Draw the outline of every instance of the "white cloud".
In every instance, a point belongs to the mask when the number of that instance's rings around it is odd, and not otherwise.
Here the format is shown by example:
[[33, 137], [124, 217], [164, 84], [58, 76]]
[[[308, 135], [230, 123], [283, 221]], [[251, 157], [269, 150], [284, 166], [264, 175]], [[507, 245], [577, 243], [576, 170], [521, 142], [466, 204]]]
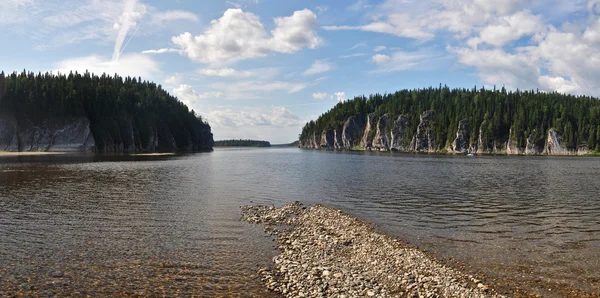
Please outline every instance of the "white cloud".
[[267, 140], [274, 144], [283, 143], [289, 143], [297, 139], [298, 134], [302, 127], [307, 121], [302, 119], [292, 112], [286, 107], [278, 106], [241, 107], [236, 106], [221, 106], [217, 107], [207, 107], [207, 112], [203, 113], [203, 117], [208, 120], [211, 125], [215, 140], [228, 139], [252, 139]]
[[151, 79], [160, 72], [159, 64], [148, 56], [134, 53], [130, 53], [128, 54], [123, 54], [117, 61], [104, 57], [95, 55], [84, 57], [66, 59], [57, 63], [55, 67], [56, 71], [64, 73], [68, 73], [71, 71], [77, 71], [81, 73], [85, 72], [87, 70], [98, 75], [105, 73], [109, 75], [118, 74], [125, 77], [127, 76], [136, 77], [140, 76], [145, 79]]
[[329, 8], [328, 6], [324, 5], [317, 5], [315, 8], [316, 11], [320, 13], [322, 13], [326, 12]]
[[503, 17], [497, 21], [483, 28], [480, 33], [479, 37], [470, 39], [468, 42], [472, 47], [476, 47], [480, 43], [484, 42], [496, 46], [502, 46], [511, 41], [516, 40], [524, 36], [530, 35], [544, 32], [544, 27], [541, 16], [535, 16], [527, 12], [518, 12], [512, 15]]
[[204, 99], [213, 99], [225, 97], [222, 92], [212, 92], [198, 93], [194, 90], [192, 86], [185, 84], [183, 84], [178, 87], [173, 89], [173, 93], [178, 99], [184, 103], [189, 107], [193, 107], [196, 101]]
[[334, 65], [331, 63], [325, 60], [317, 60], [312, 64], [310, 68], [303, 72], [303, 74], [307, 76], [309, 75], [313, 75], [322, 73], [327, 72], [333, 69]]
[[209, 112], [206, 117], [213, 126], [221, 128], [225, 127], [232, 128], [238, 128], [256, 126], [269, 126], [277, 128], [296, 127], [303, 125], [305, 123], [298, 116], [294, 114], [285, 107], [279, 106], [273, 106], [269, 107], [235, 107], [213, 110]]
[[354, 46], [348, 49], [348, 50], [352, 50], [362, 47], [366, 47], [367, 45], [367, 43], [365, 42], [361, 42], [354, 45]]
[[182, 79], [183, 79], [181, 74], [176, 73], [176, 74], [169, 76], [168, 76], [164, 79], [164, 83], [168, 85], [181, 85], [181, 83]]
[[180, 48], [184, 54], [192, 60], [198, 62], [212, 64], [227, 64], [236, 61], [265, 56], [274, 52], [283, 53], [293, 53], [305, 48], [317, 48], [322, 42], [321, 38], [317, 36], [315, 30], [317, 26], [317, 15], [308, 9], [294, 12], [292, 16], [275, 18], [274, 20], [276, 27], [268, 34], [258, 16], [240, 9], [228, 9], [221, 18], [212, 21], [210, 25], [202, 35], [194, 36], [188, 32], [172, 38], [172, 42]]
[[180, 50], [168, 48], [161, 48], [163, 49], [153, 50], [148, 50], [142, 51], [142, 54], [155, 54], [172, 53], [180, 53]]
[[335, 92], [334, 94], [338, 101], [339, 102], [343, 102], [347, 100], [345, 92]]
[[284, 92], [287, 94], [292, 94], [297, 93], [303, 90], [307, 87], [307, 83], [301, 83], [281, 81], [246, 80], [248, 81], [240, 81], [230, 82], [220, 81], [212, 83], [206, 87], [216, 90], [218, 90], [223, 93], [223, 98], [229, 100], [261, 99], [272, 95], [277, 92]]
[[346, 8], [351, 11], [358, 12], [364, 9], [366, 9], [372, 7], [372, 5], [369, 5], [367, 0], [357, 0], [356, 2]]
[[338, 58], [346, 59], [349, 58], [365, 56], [368, 54], [364, 53], [353, 53], [355, 54], [343, 55]]
[[459, 56], [459, 62], [465, 65], [475, 67], [478, 71], [479, 76], [487, 83], [493, 84], [506, 85], [512, 88], [535, 88], [540, 71], [535, 62], [526, 52], [511, 54], [500, 49], [478, 50], [466, 48], [460, 49], [450, 49]]
[[222, 68], [218, 69], [202, 69], [198, 70], [198, 74], [199, 73], [206, 76], [227, 77], [250, 77], [256, 75], [251, 71], [240, 71], [230, 68]]
[[152, 22], [160, 24], [172, 21], [182, 20], [196, 22], [200, 20], [197, 15], [191, 12], [180, 10], [168, 10], [170, 11], [161, 12], [157, 13], [152, 16]]
[[38, 12], [35, 5], [34, 0], [4, 0], [0, 2], [0, 26], [4, 25], [8, 25], [28, 22], [33, 15]]
[[374, 52], [378, 52], [386, 50], [386, 46], [378, 46], [373, 49]]
[[430, 66], [425, 65], [426, 61], [430, 64], [435, 63], [440, 64], [435, 60], [440, 58], [439, 56], [427, 49], [415, 51], [412, 52], [400, 51], [394, 52], [391, 56], [380, 54], [374, 55], [371, 59], [374, 63], [378, 65], [378, 70], [375, 72], [387, 72], [404, 71], [414, 69], [425, 69]]
[[312, 94], [313, 98], [320, 100], [323, 100], [327, 98], [328, 96], [328, 94], [324, 92], [321, 93], [317, 92]]
[[389, 56], [381, 54], [376, 54], [370, 59], [374, 62], [379, 65], [385, 64], [387, 62], [391, 60], [391, 59]]

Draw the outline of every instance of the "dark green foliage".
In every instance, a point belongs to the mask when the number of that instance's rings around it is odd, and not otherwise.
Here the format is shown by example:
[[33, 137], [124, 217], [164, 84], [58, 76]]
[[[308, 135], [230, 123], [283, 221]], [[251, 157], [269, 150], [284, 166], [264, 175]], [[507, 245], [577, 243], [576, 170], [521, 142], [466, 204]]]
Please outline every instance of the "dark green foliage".
[[22, 73], [0, 74], [0, 113], [14, 115], [18, 122], [28, 121], [35, 125], [39, 125], [48, 120], [57, 121], [86, 117], [90, 122], [90, 128], [96, 142], [96, 149], [100, 151], [117, 151], [124, 150], [147, 151], [202, 150], [212, 148], [212, 135], [210, 126], [185, 105], [156, 84], [137, 78], [114, 76], [72, 73], [64, 75], [34, 73], [23, 71]]
[[543, 143], [549, 129], [554, 129], [562, 135], [564, 144], [568, 148], [573, 150], [585, 145], [591, 150], [598, 150], [600, 139], [600, 101], [594, 97], [568, 95], [535, 91], [522, 91], [508, 92], [503, 88], [499, 90], [471, 89], [451, 89], [440, 84], [440, 88], [402, 90], [392, 94], [374, 94], [367, 98], [363, 96], [338, 104], [317, 119], [306, 124], [299, 138], [305, 140], [315, 134], [320, 135], [324, 130], [341, 126], [351, 115], [360, 114], [366, 117], [370, 113], [375, 113], [377, 119], [386, 113], [394, 120], [398, 115], [407, 115], [415, 119], [407, 129], [407, 133], [414, 134], [419, 123], [420, 117], [424, 111], [431, 110], [436, 111], [433, 126], [439, 151], [454, 140], [460, 120], [469, 121], [471, 143], [476, 143], [480, 136], [487, 149], [505, 143], [511, 139], [517, 146], [524, 148], [529, 137], [537, 145]]
[[271, 147], [271, 144], [267, 141], [247, 140], [243, 140], [239, 139], [241, 140], [227, 140], [215, 141], [214, 144], [215, 147]]

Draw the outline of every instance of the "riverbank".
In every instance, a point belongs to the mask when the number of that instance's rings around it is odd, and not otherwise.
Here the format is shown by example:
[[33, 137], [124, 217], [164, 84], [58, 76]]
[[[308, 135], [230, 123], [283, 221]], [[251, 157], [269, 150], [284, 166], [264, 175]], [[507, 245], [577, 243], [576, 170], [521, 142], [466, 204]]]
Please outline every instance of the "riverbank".
[[438, 262], [417, 249], [406, 247], [394, 239], [375, 231], [370, 225], [340, 211], [318, 205], [307, 209], [297, 202], [280, 208], [260, 206], [250, 206], [242, 207], [242, 219], [249, 222], [265, 224], [265, 231], [277, 237], [277, 246], [281, 253], [273, 259], [273, 267], [259, 270], [262, 279], [270, 290], [280, 293], [288, 297], [395, 297], [399, 296], [436, 297], [497, 297], [497, 293], [480, 281]]
[[26, 156], [45, 155], [59, 155], [71, 153], [73, 152], [52, 152], [36, 151], [20, 152], [0, 151], [0, 156]]

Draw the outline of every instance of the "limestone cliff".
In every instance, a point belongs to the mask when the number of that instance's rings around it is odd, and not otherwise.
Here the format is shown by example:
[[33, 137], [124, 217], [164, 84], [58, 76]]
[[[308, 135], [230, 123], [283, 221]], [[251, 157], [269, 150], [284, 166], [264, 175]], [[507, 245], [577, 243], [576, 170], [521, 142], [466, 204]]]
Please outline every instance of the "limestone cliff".
[[435, 134], [432, 128], [432, 124], [434, 116], [434, 111], [425, 111], [421, 116], [419, 125], [418, 125], [416, 134], [414, 136], [410, 146], [414, 152], [436, 152], [437, 146], [435, 143]]
[[376, 132], [375, 136], [372, 141], [372, 148], [376, 150], [385, 151], [389, 150], [390, 146], [390, 141], [391, 133], [388, 132], [388, 127], [389, 117], [386, 113], [385, 115], [381, 116], [377, 122], [376, 127]]
[[412, 136], [410, 136], [408, 130], [411, 125], [411, 120], [409, 115], [399, 115], [392, 126], [391, 134], [390, 149], [394, 151], [407, 152], [411, 152], [410, 141]]
[[354, 147], [355, 143], [360, 140], [359, 136], [365, 126], [365, 121], [363, 115], [356, 115], [351, 117], [343, 124], [342, 138], [342, 142], [343, 146], [342, 147], [346, 149], [350, 149]]
[[13, 116], [4, 114], [0, 116], [0, 151], [41, 151], [45, 152], [50, 151], [93, 151], [95, 148], [95, 141], [90, 129], [90, 122], [85, 118], [79, 118], [61, 121], [45, 121], [40, 125], [33, 125], [31, 122], [25, 121], [18, 122]]
[[470, 142], [470, 129], [469, 124], [467, 120], [461, 120], [459, 123], [457, 132], [456, 133], [456, 137], [452, 143], [448, 151], [455, 153], [465, 153], [469, 152]]
[[372, 147], [372, 143], [374, 135], [373, 129], [374, 131], [376, 124], [376, 113], [372, 113], [367, 116], [366, 126], [361, 140], [360, 146], [364, 148], [369, 149]]
[[[299, 147], [304, 148], [318, 149], [353, 150], [356, 144], [367, 150], [434, 153], [439, 152], [443, 144], [438, 145], [434, 129], [435, 111], [424, 111], [420, 118], [418, 124], [413, 122], [410, 115], [400, 115], [394, 120], [387, 113], [379, 117], [374, 113], [368, 115], [365, 122], [361, 115], [355, 115], [348, 118], [343, 124], [334, 129], [329, 129], [305, 139], [299, 140]], [[483, 133], [487, 120], [483, 121], [475, 136], [471, 135], [470, 124], [468, 120], [460, 120], [454, 138], [450, 144], [445, 146], [447, 152], [458, 154], [499, 154], [522, 155], [538, 155], [542, 154], [555, 155], [579, 155], [589, 153], [588, 149], [583, 145], [575, 150], [570, 150], [563, 145], [561, 136], [555, 129], [550, 129], [545, 137], [536, 130], [529, 132], [523, 144], [519, 146], [518, 136], [514, 136], [511, 128], [505, 140], [488, 142], [489, 138]], [[10, 146], [10, 140], [1, 142], [6, 146]], [[5, 126], [4, 122], [0, 122], [0, 127]]]

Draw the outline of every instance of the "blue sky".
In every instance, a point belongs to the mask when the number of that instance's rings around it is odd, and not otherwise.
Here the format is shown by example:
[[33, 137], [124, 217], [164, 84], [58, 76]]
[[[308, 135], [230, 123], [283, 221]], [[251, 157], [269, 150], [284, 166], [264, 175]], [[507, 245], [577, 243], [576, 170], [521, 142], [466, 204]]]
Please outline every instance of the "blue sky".
[[7, 72], [23, 70], [65, 72], [73, 70], [136, 76], [157, 82], [210, 122], [216, 139], [241, 138], [263, 139], [278, 143], [294, 141], [306, 121], [314, 119], [341, 100], [364, 94], [391, 92], [406, 88], [418, 88], [446, 84], [451, 87], [504, 86], [510, 89], [534, 89], [600, 96], [600, 0], [363, 0], [341, 1], [287, 0], [180, 0], [168, 1], [146, 0], [0, 0], [0, 55], [1, 69]]

